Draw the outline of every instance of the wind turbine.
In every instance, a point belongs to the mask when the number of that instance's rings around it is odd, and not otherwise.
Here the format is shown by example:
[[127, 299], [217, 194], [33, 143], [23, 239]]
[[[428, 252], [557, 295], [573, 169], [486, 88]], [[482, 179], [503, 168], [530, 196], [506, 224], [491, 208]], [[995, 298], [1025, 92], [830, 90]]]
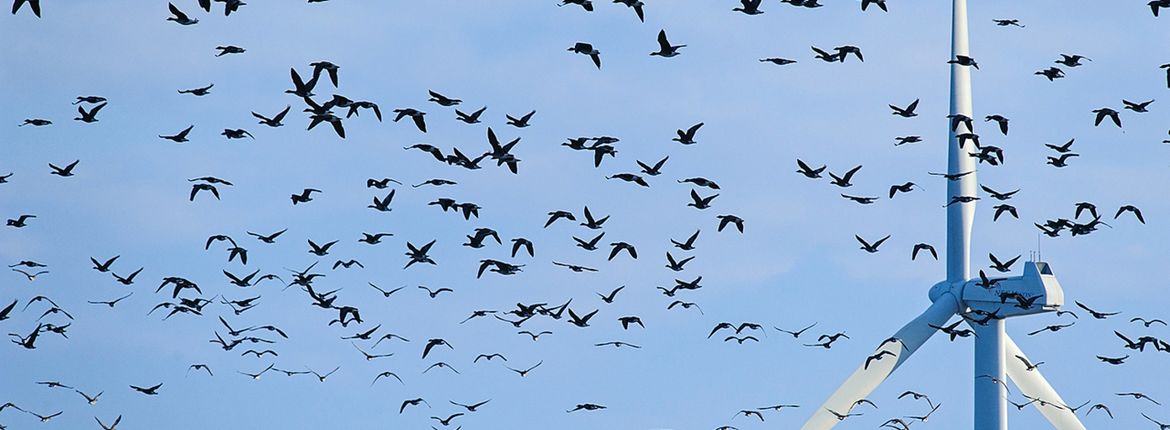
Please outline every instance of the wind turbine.
[[[930, 307], [880, 345], [875, 353], [889, 351], [897, 360], [878, 360], [859, 367], [813, 415], [801, 430], [828, 430], [841, 421], [837, 414], [846, 414], [856, 401], [866, 397], [955, 315], [994, 315], [984, 325], [970, 322], [976, 334], [974, 356], [974, 430], [1007, 430], [1006, 382], [1009, 377], [1023, 394], [1045, 401], [1032, 403], [1057, 430], [1085, 430], [1076, 415], [1067, 409], [1050, 406], [1066, 404], [1036, 369], [1029, 370], [1020, 360], [1005, 360], [1005, 356], [1025, 356], [1006, 333], [1004, 318], [1055, 311], [1064, 303], [1064, 293], [1047, 263], [1035, 261], [1025, 263], [1022, 275], [1001, 279], [991, 285], [985, 285], [978, 279], [970, 279], [970, 242], [976, 202], [972, 201], [947, 205], [947, 278], [929, 289]], [[957, 197], [975, 197], [977, 192], [976, 162], [960, 145], [958, 135], [974, 132], [970, 128], [971, 121], [952, 121], [948, 125], [948, 202], [955, 202]], [[950, 114], [972, 118], [972, 105], [970, 67], [952, 63]], [[967, 0], [953, 0], [952, 59], [968, 55]], [[1025, 297], [1018, 303], [1009, 303], [1000, 297]]]

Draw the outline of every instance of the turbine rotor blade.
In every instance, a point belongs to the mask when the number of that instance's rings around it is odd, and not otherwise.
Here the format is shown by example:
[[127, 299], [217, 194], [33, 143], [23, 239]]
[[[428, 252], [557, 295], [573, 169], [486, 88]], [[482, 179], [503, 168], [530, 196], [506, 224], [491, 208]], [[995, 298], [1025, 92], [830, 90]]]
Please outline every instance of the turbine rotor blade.
[[[1022, 361], [1018, 360], [1006, 360], [1006, 372], [1009, 377], [1022, 393], [1033, 398], [1038, 398], [1050, 403], [1062, 405], [1067, 405], [1041, 374], [1038, 369], [1027, 370]], [[1050, 406], [1043, 406], [1037, 402], [1032, 403], [1042, 415], [1058, 430], [1085, 430], [1084, 426], [1074, 414], [1066, 408], [1058, 408]], [[1004, 350], [1007, 357], [1018, 356], [1027, 358], [1010, 336], [1004, 335]]]
[[879, 354], [883, 351], [889, 351], [897, 356], [879, 360], [869, 360], [855, 371], [820, 408], [814, 411], [812, 416], [800, 429], [805, 430], [828, 430], [840, 422], [829, 410], [841, 413], [847, 413], [857, 400], [864, 398], [874, 390], [932, 336], [938, 330], [930, 326], [945, 326], [948, 320], [958, 312], [958, 300], [948, 292], [938, 297], [936, 301], [919, 316], [907, 324], [895, 334], [892, 341], [884, 342], [874, 353]]

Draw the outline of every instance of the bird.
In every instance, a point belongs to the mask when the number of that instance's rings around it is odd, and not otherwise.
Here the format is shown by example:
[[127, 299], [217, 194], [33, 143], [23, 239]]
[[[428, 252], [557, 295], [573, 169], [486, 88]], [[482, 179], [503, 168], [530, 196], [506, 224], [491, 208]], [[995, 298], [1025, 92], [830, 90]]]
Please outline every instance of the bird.
[[537, 333], [534, 333], [530, 331], [524, 330], [525, 331], [520, 331], [516, 334], [524, 335], [528, 335], [534, 342], [539, 340], [540, 337], [547, 334], [554, 334], [550, 331], [541, 331]]
[[1119, 117], [1119, 112], [1108, 107], [1104, 107], [1092, 111], [1095, 115], [1094, 126], [1098, 126], [1106, 117], [1110, 118], [1115, 125], [1119, 128], [1122, 127], [1120, 118]]
[[167, 18], [167, 21], [173, 21], [179, 24], [184, 26], [193, 25], [200, 21], [197, 19], [188, 17], [187, 15], [180, 10], [172, 3], [168, 3], [169, 10], [173, 16]]
[[998, 271], [998, 272], [1005, 273], [1010, 271], [1012, 266], [1021, 256], [1019, 255], [1005, 262], [1001, 262], [994, 254], [990, 253], [988, 255], [992, 263], [989, 267]]
[[603, 224], [611, 217], [608, 215], [601, 218], [594, 218], [589, 209], [586, 205], [583, 210], [586, 221], [579, 224], [593, 230], [601, 229]]
[[[798, 61], [779, 57], [768, 57], [766, 58], [762, 58], [757, 61], [762, 62], [766, 62], [781, 66], [792, 64]], [[758, 5], [759, 1], [756, 2]]]
[[543, 359], [536, 364], [526, 369], [522, 370], [513, 368], [506, 366], [505, 367], [512, 371], [517, 373], [521, 377], [526, 377], [529, 372], [540, 366], [543, 362]]
[[888, 12], [887, 6], [886, 4], [886, 0], [862, 0], [861, 6], [861, 10], [865, 11], [870, 4], [874, 4], [884, 12]]
[[938, 260], [937, 252], [934, 247], [929, 244], [923, 243], [915, 244], [912, 250], [912, 261], [916, 259], [919, 251], [924, 250], [928, 251], [935, 260]]
[[854, 185], [851, 183], [852, 177], [862, 168], [861, 164], [851, 169], [841, 176], [837, 176], [830, 171], [829, 174], [832, 179], [831, 183], [840, 187], [850, 187]]
[[635, 247], [625, 242], [615, 242], [610, 244], [612, 248], [607, 261], [611, 261], [623, 250], [627, 252], [633, 259], [637, 259], [637, 253]]
[[985, 118], [985, 122], [991, 121], [995, 121], [998, 125], [999, 129], [1004, 136], [1008, 135], [1008, 129], [1009, 119], [1001, 115], [995, 114], [993, 115], [987, 115]]
[[294, 206], [300, 203], [306, 203], [312, 201], [311, 194], [314, 192], [322, 192], [321, 190], [313, 188], [304, 188], [300, 194], [292, 194], [290, 198]]
[[407, 116], [411, 117], [417, 129], [424, 133], [427, 131], [424, 117], [427, 113], [411, 108], [404, 108], [400, 109], [394, 109], [393, 112], [397, 114], [393, 121], [396, 122]]
[[861, 243], [861, 249], [869, 253], [874, 253], [878, 252], [878, 247], [892, 236], [888, 235], [872, 243], [872, 244], [859, 236], [860, 235], [855, 235], [856, 240]]
[[690, 196], [692, 200], [692, 203], [688, 203], [687, 206], [695, 207], [695, 208], [700, 210], [709, 208], [712, 200], [719, 196], [719, 194], [715, 194], [707, 197], [701, 197], [693, 188], [690, 193]]
[[901, 108], [892, 104], [888, 106], [893, 110], [892, 114], [895, 115], [907, 118], [915, 117], [918, 114], [914, 112], [918, 106], [920, 100], [917, 99], [904, 108]]
[[56, 175], [62, 177], [69, 177], [74, 176], [73, 170], [76, 167], [80, 160], [76, 160], [62, 168], [57, 166], [49, 162], [49, 166], [53, 171], [49, 174]]
[[673, 57], [679, 55], [678, 49], [687, 46], [685, 45], [671, 45], [668, 39], [664, 29], [658, 33], [657, 40], [659, 46], [659, 50], [655, 52], [652, 52], [648, 55], [654, 56], [658, 56], [666, 58]]
[[430, 97], [429, 101], [434, 102], [442, 106], [446, 107], [455, 106], [461, 104], [462, 100], [454, 98], [450, 98], [432, 90], [427, 90]]
[[41, 18], [40, 0], [14, 0], [12, 8], [12, 14], [14, 15], [22, 8], [25, 3], [29, 3], [30, 9], [36, 17]]
[[482, 122], [479, 119], [486, 109], [486, 106], [485, 106], [469, 114], [465, 113], [457, 109], [455, 111], [458, 120], [468, 124], [474, 124]]
[[746, 341], [751, 340], [757, 342], [759, 342], [758, 338], [750, 335], [741, 337], [733, 336], [729, 336], [724, 339], [725, 342], [733, 340], [742, 345]]
[[1131, 212], [1141, 224], [1145, 224], [1144, 218], [1140, 210], [1134, 206], [1130, 205], [1124, 205], [1119, 208], [1115, 215], [1114, 219], [1116, 219], [1126, 212]]
[[1045, 144], [1045, 146], [1059, 153], [1067, 153], [1071, 151], [1071, 145], [1074, 143], [1075, 139], [1071, 139], [1063, 145]]
[[191, 89], [183, 90], [178, 90], [178, 94], [190, 94], [196, 96], [204, 96], [210, 94], [210, 90], [215, 84], [209, 84], [208, 86]]
[[1058, 168], [1062, 168], [1067, 166], [1067, 160], [1072, 157], [1076, 157], [1080, 154], [1072, 153], [1067, 153], [1057, 157], [1053, 157], [1049, 156], [1046, 163]]
[[11, 269], [15, 272], [21, 273], [21, 274], [25, 275], [27, 279], [31, 282], [35, 281], [37, 277], [43, 274], [47, 274], [50, 272], [44, 270], [33, 273], [29, 273], [25, 271], [18, 269]]
[[726, 214], [728, 215], [719, 215], [715, 217], [720, 220], [717, 230], [717, 232], [721, 232], [728, 224], [733, 224], [740, 233], [744, 233], [744, 224], [745, 220], [735, 215]]
[[867, 369], [871, 362], [876, 360], [879, 361], [885, 356], [897, 357], [895, 356], [897, 355], [889, 351], [884, 350], [872, 355], [867, 357], [865, 364], [863, 369]]
[[922, 188], [913, 182], [907, 182], [900, 185], [892, 185], [889, 189], [889, 193], [888, 197], [891, 199], [895, 196], [897, 192], [906, 193], [912, 191], [915, 187]]
[[1140, 317], [1135, 317], [1130, 320], [1130, 322], [1141, 322], [1144, 326], [1148, 328], [1153, 324], [1158, 323], [1162, 324], [1164, 326], [1168, 325], [1166, 322], [1160, 319], [1150, 319], [1148, 320], [1144, 318]]
[[1021, 361], [1025, 367], [1025, 370], [1028, 371], [1036, 370], [1040, 365], [1044, 364], [1044, 362], [1036, 362], [1034, 363], [1030, 361], [1025, 357], [1018, 355], [1014, 356]]
[[74, 120], [81, 121], [87, 123], [91, 123], [99, 121], [96, 116], [99, 111], [107, 105], [107, 103], [102, 103], [97, 105], [87, 112], [82, 106], [78, 106], [79, 117], [75, 117]]
[[1080, 55], [1060, 54], [1061, 59], [1055, 60], [1054, 63], [1061, 64], [1070, 67], [1078, 67], [1084, 64], [1079, 61], [1084, 60], [1092, 61], [1090, 58]]
[[798, 168], [797, 172], [811, 179], [821, 178], [820, 174], [826, 170], [827, 166], [823, 165], [821, 167], [814, 169], [807, 164], [803, 161], [799, 159], [797, 159]]
[[612, 304], [616, 296], [621, 290], [626, 287], [623, 285], [611, 291], [608, 295], [597, 293], [606, 304]]
[[1017, 219], [1020, 218], [1015, 207], [1010, 205], [1004, 204], [993, 206], [993, 208], [995, 211], [993, 218], [993, 222], [998, 220], [998, 219], [1004, 212], [1009, 213], [1013, 217]]
[[417, 287], [427, 292], [429, 297], [433, 299], [435, 298], [440, 294], [444, 292], [454, 292], [454, 290], [450, 288], [444, 287], [439, 288], [435, 290], [431, 290], [431, 289], [425, 286], [421, 285]]
[[154, 386], [145, 388], [132, 385], [130, 386], [133, 390], [141, 393], [145, 395], [157, 395], [159, 390], [163, 384], [161, 383]]
[[1090, 308], [1078, 301], [1073, 301], [1077, 306], [1089, 312], [1092, 317], [1096, 319], [1105, 319], [1110, 316], [1118, 315], [1121, 312], [1099, 312], [1094, 310]]
[[591, 0], [561, 0], [561, 3], [558, 4], [558, 8], [565, 5], [573, 4], [581, 6], [585, 11], [589, 12], [593, 12], [593, 5]]
[[262, 242], [270, 244], [275, 243], [276, 238], [288, 230], [286, 229], [281, 230], [266, 236], [251, 232], [246, 233], [255, 237]]
[[741, 12], [747, 15], [758, 15], [764, 13], [763, 11], [759, 9], [759, 8], [763, 0], [740, 0], [741, 4], [741, 7], [734, 8], [731, 10]]
[[198, 184], [193, 184], [192, 189], [189, 196], [189, 201], [193, 201], [199, 191], [210, 191], [214, 197], [218, 200], [220, 200], [220, 195], [218, 189], [214, 185], [210, 184], [205, 184], [202, 183]]
[[1122, 100], [1124, 110], [1125, 109], [1130, 110], [1136, 113], [1145, 113], [1149, 112], [1147, 107], [1156, 100], [1151, 100], [1143, 102], [1133, 102], [1126, 100]]
[[130, 293], [118, 298], [111, 301], [87, 301], [87, 303], [94, 304], [102, 304], [106, 305], [111, 308], [112, 308], [119, 302], [133, 295], [133, 292]]
[[406, 385], [403, 381], [398, 375], [393, 372], [389, 371], [384, 371], [375, 376], [374, 380], [370, 383], [372, 387], [380, 378], [387, 378], [392, 377], [398, 380], [401, 384]]
[[1066, 77], [1064, 71], [1059, 68], [1055, 67], [1050, 67], [1034, 72], [1034, 75], [1038, 75], [1042, 76], [1046, 78], [1051, 82], [1057, 79]]
[[167, 136], [159, 135], [159, 139], [160, 138], [173, 141], [177, 143], [181, 143], [188, 142], [187, 136], [190, 132], [193, 129], [194, 125], [192, 125], [187, 128], [174, 135]]
[[569, 322], [574, 325], [584, 328], [589, 326], [588, 322], [599, 310], [595, 310], [582, 316], [578, 316], [570, 307], [568, 310], [571, 319]]
[[691, 251], [695, 249], [694, 244], [701, 230], [697, 230], [683, 242], [679, 242], [671, 238], [671, 243], [676, 247], [685, 251]]
[[589, 56], [599, 71], [601, 67], [600, 51], [594, 48], [592, 44], [583, 42], [578, 42], [568, 49], [568, 51]]
[[537, 111], [533, 110], [528, 113], [524, 115], [519, 118], [513, 117], [510, 115], [505, 115], [507, 119], [507, 124], [519, 128], [524, 128], [530, 126], [529, 122], [532, 117]]
[[416, 263], [426, 263], [434, 265], [438, 265], [432, 258], [427, 255], [431, 247], [435, 244], [436, 240], [432, 240], [421, 247], [415, 247], [412, 243], [407, 242], [408, 251], [406, 255], [411, 258], [403, 269], [407, 268]]
[[1129, 355], [1121, 357], [1109, 357], [1097, 355], [1096, 358], [1103, 362], [1113, 365], [1119, 365], [1123, 364], [1125, 360], [1129, 358]]
[[22, 228], [27, 226], [27, 220], [29, 219], [36, 218], [36, 215], [22, 214], [18, 218], [14, 219], [8, 219], [5, 225], [17, 228]]
[[954, 59], [949, 60], [947, 63], [950, 64], [955, 64], [961, 66], [968, 66], [976, 68], [974, 69], [979, 69], [978, 63], [971, 57], [963, 55], [956, 55]]
[[448, 402], [452, 404], [463, 408], [472, 413], [477, 412], [478, 408], [490, 402], [492, 400], [490, 399], [476, 403], [468, 405], [457, 403], [453, 401]]
[[676, 130], [677, 137], [671, 139], [684, 145], [689, 145], [697, 143], [694, 139], [697, 132], [704, 124], [702, 121], [686, 129], [685, 131], [681, 129]]
[[287, 114], [291, 108], [291, 106], [286, 106], [286, 108], [271, 118], [265, 116], [257, 113], [253, 111], [251, 114], [256, 118], [260, 120], [258, 124], [263, 124], [273, 128], [283, 126], [282, 121]]
[[404, 412], [405, 408], [408, 406], [418, 406], [421, 402], [421, 404], [425, 404], [430, 407], [429, 403], [427, 403], [425, 399], [421, 398], [417, 398], [415, 399], [411, 399], [403, 401], [400, 407], [400, 414]]
[[636, 162], [642, 170], [641, 172], [650, 176], [657, 176], [661, 174], [661, 169], [666, 161], [669, 159], [669, 155], [660, 160], [652, 166], [646, 164], [639, 160], [636, 160]]
[[1076, 323], [1071, 323], [1064, 325], [1050, 325], [1045, 327], [1028, 333], [1029, 336], [1035, 335], [1046, 331], [1055, 332], [1060, 331], [1061, 329], [1070, 327]]

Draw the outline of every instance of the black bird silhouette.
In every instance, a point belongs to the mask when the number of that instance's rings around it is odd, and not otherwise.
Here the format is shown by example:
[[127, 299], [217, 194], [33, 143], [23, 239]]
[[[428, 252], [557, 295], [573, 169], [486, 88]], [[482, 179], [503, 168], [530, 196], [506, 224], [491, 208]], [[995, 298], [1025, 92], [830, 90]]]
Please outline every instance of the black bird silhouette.
[[601, 67], [600, 51], [594, 48], [592, 44], [583, 42], [577, 42], [571, 47], [567, 49], [568, 51], [589, 56], [599, 70]]
[[831, 172], [828, 173], [832, 179], [831, 183], [840, 187], [851, 187], [852, 185], [851, 180], [854, 175], [858, 171], [863, 167], [859, 165], [847, 171], [844, 175], [839, 177]]
[[1105, 319], [1111, 316], [1120, 314], [1120, 312], [1099, 312], [1094, 310], [1090, 308], [1078, 301], [1073, 301], [1077, 306], [1089, 312], [1092, 317], [1096, 319]]
[[67, 177], [74, 176], [73, 170], [79, 162], [79, 160], [75, 160], [75, 161], [67, 165], [63, 168], [57, 166], [49, 162], [49, 166], [53, 171], [49, 174], [56, 175], [62, 177]]
[[912, 261], [916, 259], [919, 251], [924, 250], [928, 251], [935, 260], [938, 260], [937, 252], [933, 246], [929, 244], [923, 243], [915, 244], [912, 250]]
[[872, 243], [872, 244], [859, 236], [860, 235], [855, 235], [856, 240], [861, 243], [861, 249], [867, 251], [865, 252], [874, 253], [878, 252], [878, 247], [892, 236], [888, 235]]
[[759, 9], [759, 8], [763, 0], [740, 0], [741, 4], [741, 7], [734, 8], [731, 10], [741, 12], [747, 15], [756, 15], [764, 13], [763, 11]]
[[648, 55], [655, 56], [660, 56], [666, 58], [673, 57], [679, 54], [678, 49], [687, 45], [671, 45], [664, 30], [660, 30], [657, 37], [657, 41], [659, 45], [659, 50], [655, 52], [652, 52]]
[[1122, 127], [1120, 118], [1119, 117], [1119, 112], [1107, 107], [1102, 108], [1091, 111], [1095, 114], [1094, 126], [1098, 126], [1106, 117], [1110, 118], [1115, 125], [1119, 128]]
[[797, 159], [798, 168], [800, 168], [796, 172], [801, 174], [811, 179], [822, 178], [821, 173], [826, 170], [827, 166], [823, 165], [821, 167], [814, 169], [800, 159]]
[[733, 224], [740, 233], [744, 233], [744, 220], [737, 216], [728, 214], [726, 215], [719, 215], [715, 217], [720, 220], [717, 230], [717, 232], [721, 232], [728, 224]]
[[457, 109], [455, 111], [458, 120], [468, 124], [474, 124], [482, 122], [479, 119], [486, 109], [486, 106], [485, 106], [469, 114], [465, 113]]
[[681, 129], [676, 130], [677, 137], [673, 138], [672, 140], [685, 145], [690, 145], [698, 142], [694, 140], [696, 132], [704, 125], [703, 121], [692, 126], [685, 131]]
[[694, 243], [698, 236], [701, 230], [696, 230], [687, 240], [681, 243], [672, 239], [671, 240], [672, 244], [676, 247], [681, 249], [685, 251], [690, 251], [695, 249]]
[[507, 119], [507, 124], [519, 128], [524, 128], [530, 126], [529, 122], [532, 117], [537, 111], [533, 110], [519, 118], [512, 117], [511, 115], [505, 115]]
[[893, 110], [892, 114], [895, 115], [907, 118], [915, 117], [917, 114], [915, 111], [919, 104], [920, 99], [917, 99], [904, 108], [901, 108], [892, 104], [888, 106]]
[[514, 372], [518, 374], [522, 377], [526, 377], [529, 372], [543, 364], [543, 359], [536, 364], [526, 369], [522, 370], [513, 368], [506, 366], [505, 367]]
[[425, 404], [429, 407], [432, 407], [422, 398], [412, 399], [403, 401], [400, 407], [400, 415], [404, 411], [407, 406], [418, 406], [420, 403]]
[[412, 108], [403, 108], [401, 109], [395, 109], [393, 112], [397, 114], [393, 121], [396, 122], [407, 116], [411, 117], [416, 126], [421, 132], [426, 133], [426, 126], [424, 118], [426, 113]]
[[103, 108], [107, 105], [107, 103], [103, 103], [94, 107], [89, 111], [84, 110], [84, 107], [78, 106], [79, 117], [76, 117], [73, 119], [87, 123], [92, 123], [98, 121], [96, 117], [97, 113]]
[[989, 267], [1003, 273], [1009, 272], [1011, 270], [1011, 266], [1022, 256], [1019, 255], [1005, 262], [1001, 262], [995, 255], [989, 252], [989, 258], [992, 263]]
[[169, 10], [173, 16], [166, 18], [167, 21], [174, 21], [179, 24], [185, 26], [190, 25], [194, 25], [200, 21], [197, 19], [188, 17], [188, 16], [171, 3], [168, 3]]
[[1119, 208], [1115, 215], [1114, 219], [1116, 219], [1126, 212], [1132, 212], [1136, 218], [1140, 223], [1145, 224], [1144, 218], [1140, 210], [1134, 206], [1130, 205], [1124, 205]]
[[626, 287], [623, 285], [611, 291], [608, 296], [600, 293], [597, 293], [606, 304], [612, 304], [616, 296], [621, 290]]
[[163, 384], [161, 383], [151, 387], [145, 388], [132, 385], [129, 387], [136, 391], [146, 395], [157, 395], [159, 390]]

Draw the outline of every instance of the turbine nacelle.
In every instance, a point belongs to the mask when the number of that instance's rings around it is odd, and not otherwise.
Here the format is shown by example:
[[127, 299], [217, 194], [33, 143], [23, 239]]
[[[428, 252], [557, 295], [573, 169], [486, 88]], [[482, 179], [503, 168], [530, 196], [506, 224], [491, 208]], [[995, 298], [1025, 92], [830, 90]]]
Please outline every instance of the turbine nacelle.
[[941, 281], [932, 286], [929, 292], [930, 301], [935, 302], [949, 292], [951, 297], [962, 297], [962, 308], [968, 308], [979, 313], [990, 314], [1003, 318], [1058, 311], [1064, 303], [1064, 292], [1047, 262], [1024, 262], [1023, 274], [1019, 276], [990, 278], [991, 286], [983, 286], [983, 280], [977, 278], [961, 282]]
[[964, 284], [961, 296], [966, 306], [974, 310], [990, 313], [994, 312], [998, 317], [1010, 317], [1058, 311], [1064, 303], [1064, 292], [1047, 262], [1024, 262], [1023, 275], [1004, 278], [990, 278], [992, 283], [990, 287], [983, 285], [980, 279], [970, 280]]

